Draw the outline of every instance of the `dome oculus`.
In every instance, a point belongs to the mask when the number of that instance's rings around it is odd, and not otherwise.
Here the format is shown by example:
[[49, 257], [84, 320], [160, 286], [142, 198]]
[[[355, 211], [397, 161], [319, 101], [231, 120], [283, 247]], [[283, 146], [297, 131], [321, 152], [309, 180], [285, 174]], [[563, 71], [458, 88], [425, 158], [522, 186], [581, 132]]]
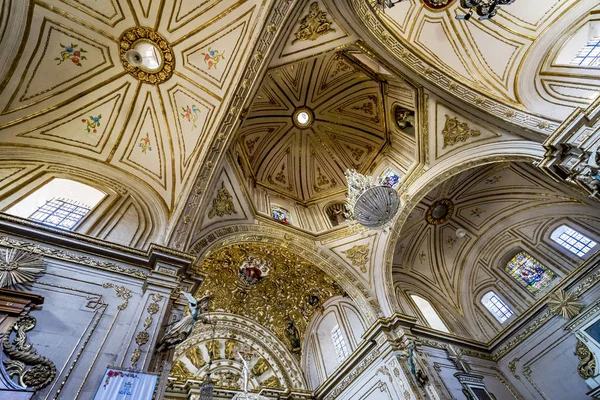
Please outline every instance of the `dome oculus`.
[[137, 27], [126, 30], [121, 36], [120, 41], [120, 58], [126, 71], [139, 80], [143, 82], [154, 84], [158, 84], [167, 80], [172, 76], [175, 64], [174, 54], [168, 42], [161, 36], [150, 28], [142, 27]]
[[313, 119], [313, 114], [311, 110], [307, 108], [300, 108], [294, 113], [293, 117], [293, 121], [296, 126], [300, 128], [307, 128], [312, 125]]

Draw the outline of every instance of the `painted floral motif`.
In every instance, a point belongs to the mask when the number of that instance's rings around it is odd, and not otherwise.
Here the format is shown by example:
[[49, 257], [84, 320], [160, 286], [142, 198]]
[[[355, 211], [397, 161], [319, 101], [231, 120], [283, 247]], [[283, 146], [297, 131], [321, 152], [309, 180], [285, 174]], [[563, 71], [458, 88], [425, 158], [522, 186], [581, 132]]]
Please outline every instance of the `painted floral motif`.
[[82, 55], [82, 53], [87, 53], [87, 51], [80, 47], [76, 44], [71, 43], [71, 44], [67, 46], [60, 44], [63, 49], [60, 54], [60, 57], [56, 57], [55, 60], [58, 61], [58, 66], [65, 61], [70, 60], [77, 66], [82, 67], [81, 61], [87, 59], [85, 55]]
[[183, 112], [180, 114], [182, 117], [190, 122], [192, 122], [192, 125], [195, 129], [196, 125], [196, 122], [198, 118], [198, 115], [200, 111], [194, 106], [196, 105], [191, 105], [193, 106], [182, 107]]
[[452, 249], [456, 243], [456, 239], [454, 237], [450, 236], [448, 236], [446, 242], [447, 243], [449, 248]]
[[480, 217], [481, 217], [481, 214], [485, 211], [479, 207], [477, 207], [471, 210], [471, 216]]
[[138, 377], [135, 373], [125, 373], [122, 371], [109, 370], [103, 387], [105, 388], [107, 387], [109, 383], [111, 378], [116, 377], [127, 377], [134, 378], [134, 379]]
[[151, 151], [152, 149], [148, 133], [147, 132], [146, 137], [145, 137], [140, 140], [139, 147], [141, 147], [143, 153], [145, 154], [148, 150]]
[[97, 133], [97, 129], [100, 125], [101, 114], [100, 113], [97, 117], [91, 116], [87, 119], [82, 119], [81, 121], [82, 123], [86, 123], [86, 131], [89, 133], [94, 132], [92, 133]]
[[217, 50], [213, 50], [209, 46], [207, 53], [201, 53], [203, 54], [205, 63], [208, 65], [208, 69], [217, 68], [217, 65], [221, 59], [224, 59], [224, 55], [222, 54]]
[[489, 177], [486, 181], [486, 184], [494, 184], [499, 182], [501, 178], [501, 176], [494, 176], [490, 178]]

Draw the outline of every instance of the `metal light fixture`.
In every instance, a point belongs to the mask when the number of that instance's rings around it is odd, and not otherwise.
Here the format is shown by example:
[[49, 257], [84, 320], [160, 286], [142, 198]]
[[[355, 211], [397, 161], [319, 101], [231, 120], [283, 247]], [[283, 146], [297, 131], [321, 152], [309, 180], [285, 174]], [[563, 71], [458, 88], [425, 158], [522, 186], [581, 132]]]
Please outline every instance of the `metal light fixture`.
[[[350, 226], [356, 230], [373, 229], [383, 229], [387, 227], [394, 218], [401, 204], [401, 200], [397, 191], [393, 188], [387, 185], [381, 179], [377, 181], [372, 177], [359, 174], [356, 170], [347, 170], [345, 173], [348, 183], [348, 190], [346, 202], [346, 207], [347, 211], [346, 215]], [[361, 227], [356, 227], [357, 223]]]
[[[214, 389], [215, 385], [212, 381], [210, 370], [212, 365], [212, 352], [209, 352], [209, 361], [207, 369], [207, 374], [200, 388], [200, 400], [213, 400]], [[214, 342], [216, 326], [216, 321], [214, 322], [208, 322], [212, 324], [211, 344]]]
[[455, 19], [465, 20], [469, 20], [475, 11], [479, 16], [478, 20], [486, 20], [494, 17], [497, 13], [501, 5], [508, 5], [514, 3], [515, 0], [461, 0], [460, 4], [462, 8], [468, 9], [468, 12], [464, 15], [457, 15]]

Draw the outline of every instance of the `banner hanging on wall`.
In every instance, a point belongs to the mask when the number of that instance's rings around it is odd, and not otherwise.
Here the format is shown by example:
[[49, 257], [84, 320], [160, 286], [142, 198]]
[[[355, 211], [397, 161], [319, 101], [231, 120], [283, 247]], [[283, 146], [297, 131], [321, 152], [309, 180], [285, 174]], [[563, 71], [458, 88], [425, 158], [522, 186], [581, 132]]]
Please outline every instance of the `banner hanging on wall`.
[[151, 400], [157, 383], [158, 375], [154, 374], [118, 368], [114, 368], [108, 367], [93, 400]]

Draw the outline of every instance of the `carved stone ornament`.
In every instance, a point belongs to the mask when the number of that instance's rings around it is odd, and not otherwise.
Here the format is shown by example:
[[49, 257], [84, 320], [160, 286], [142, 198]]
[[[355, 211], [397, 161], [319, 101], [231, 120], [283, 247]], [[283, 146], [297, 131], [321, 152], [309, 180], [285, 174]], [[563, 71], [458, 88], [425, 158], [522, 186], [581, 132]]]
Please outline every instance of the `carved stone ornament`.
[[310, 6], [309, 13], [302, 18], [300, 22], [300, 26], [298, 30], [295, 34], [296, 38], [292, 41], [292, 45], [298, 41], [304, 41], [309, 40], [313, 41], [317, 39], [321, 36], [331, 32], [335, 32], [336, 31], [331, 27], [333, 23], [328, 20], [326, 12], [320, 10], [318, 2], [313, 2]]
[[[27, 343], [27, 337], [26, 333], [34, 328], [36, 324], [36, 319], [31, 316], [27, 315], [20, 318], [15, 322], [4, 336], [3, 341], [3, 351], [11, 359], [3, 361], [6, 371], [10, 377], [17, 376], [20, 385], [26, 388], [37, 390], [41, 389], [49, 385], [56, 375], [56, 367], [54, 363], [48, 359], [38, 354], [31, 344]], [[12, 343], [9, 341], [12, 331], [16, 332], [16, 336]]]
[[481, 132], [479, 130], [475, 130], [469, 127], [467, 123], [461, 122], [455, 117], [450, 117], [445, 114], [446, 122], [444, 127], [442, 133], [444, 139], [443, 144], [443, 148], [455, 145], [460, 142], [464, 142], [468, 139], [472, 137], [476, 137], [481, 135]]
[[583, 303], [577, 300], [577, 297], [575, 293], [568, 293], [563, 290], [559, 290], [552, 294], [547, 300], [547, 304], [551, 312], [555, 315], [559, 315], [568, 320], [578, 315], [581, 311], [583, 307]]
[[[175, 59], [173, 51], [167, 41], [160, 35], [150, 28], [144, 27], [135, 27], [127, 30], [121, 35], [119, 43], [120, 57], [122, 63], [126, 71], [140, 81], [152, 84], [158, 84], [166, 81], [172, 76], [175, 68]], [[149, 71], [137, 66], [130, 64], [127, 58], [127, 52], [135, 47], [140, 42], [146, 41], [152, 44], [154, 48], [160, 51], [160, 58], [163, 66], [156, 70]]]
[[198, 369], [202, 368], [206, 365], [206, 361], [205, 361], [201, 351], [200, 347], [196, 346], [193, 346], [188, 349], [185, 353], [185, 355], [194, 366]]
[[351, 261], [353, 266], [360, 268], [361, 272], [366, 273], [367, 271], [366, 266], [368, 262], [369, 250], [369, 245], [356, 245], [349, 249], [341, 252], [341, 253], [345, 254], [347, 258]]
[[252, 374], [258, 377], [262, 375], [270, 369], [270, 365], [269, 364], [264, 358], [260, 358], [255, 364], [252, 369]]
[[225, 215], [237, 214], [233, 203], [233, 199], [223, 184], [220, 190], [219, 189], [215, 198], [212, 203], [212, 208], [208, 214], [208, 218], [211, 219], [217, 216], [221, 217]]
[[582, 341], [578, 340], [577, 342], [575, 354], [579, 360], [579, 364], [577, 368], [579, 374], [583, 379], [587, 379], [592, 378], [595, 374], [596, 366], [596, 362], [593, 355], [587, 347]]
[[2, 288], [34, 282], [38, 276], [45, 272], [45, 266], [42, 257], [33, 253], [17, 249], [7, 249], [0, 252], [0, 288]]

